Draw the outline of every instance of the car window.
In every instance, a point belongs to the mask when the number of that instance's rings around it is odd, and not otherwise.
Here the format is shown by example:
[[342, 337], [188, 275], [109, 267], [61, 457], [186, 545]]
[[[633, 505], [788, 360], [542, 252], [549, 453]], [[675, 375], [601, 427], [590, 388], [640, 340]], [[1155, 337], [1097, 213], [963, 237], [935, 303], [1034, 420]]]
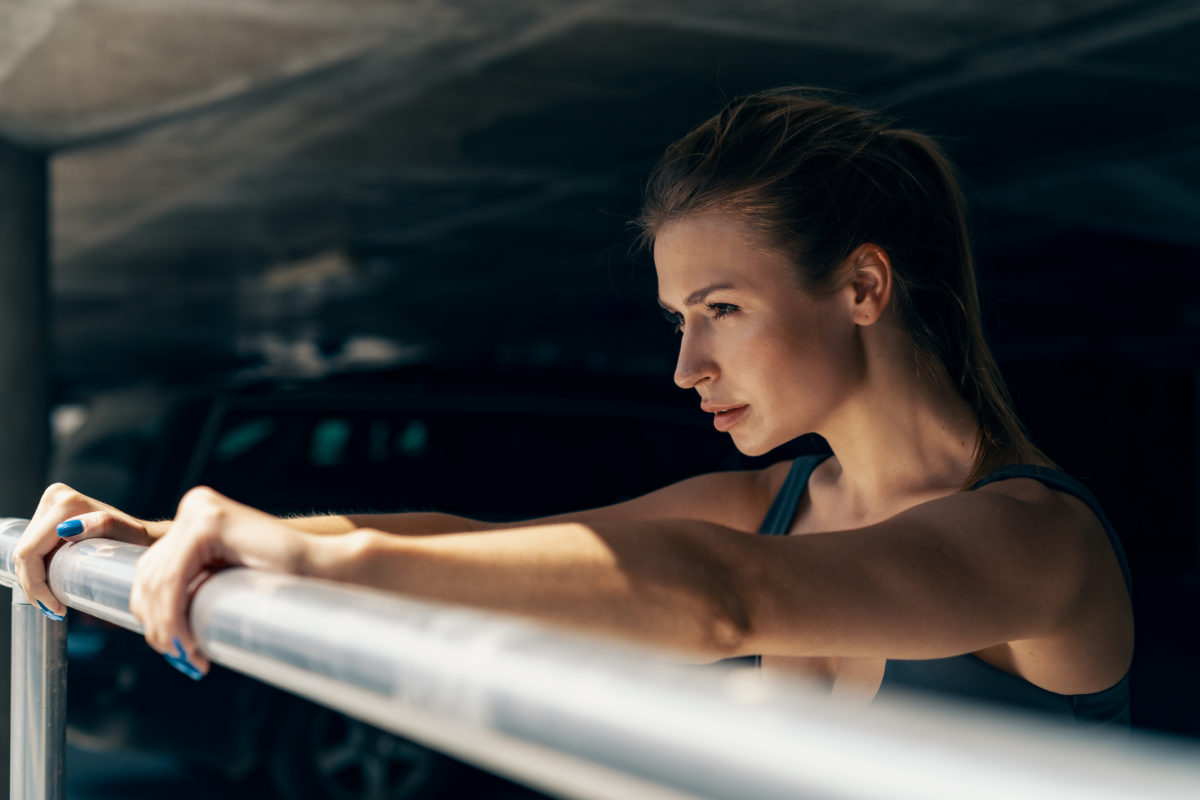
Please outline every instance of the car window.
[[315, 467], [325, 467], [341, 465], [347, 456], [346, 450], [352, 433], [352, 425], [349, 420], [341, 418], [321, 419], [314, 426], [310, 435], [309, 462]]

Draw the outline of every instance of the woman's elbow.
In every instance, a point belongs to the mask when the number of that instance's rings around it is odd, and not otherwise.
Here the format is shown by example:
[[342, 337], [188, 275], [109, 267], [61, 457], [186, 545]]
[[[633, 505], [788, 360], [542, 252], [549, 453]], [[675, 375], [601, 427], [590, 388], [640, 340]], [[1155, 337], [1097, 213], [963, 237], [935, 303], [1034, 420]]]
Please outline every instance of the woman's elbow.
[[730, 575], [714, 585], [707, 594], [702, 618], [699, 627], [702, 633], [702, 645], [707, 654], [716, 659], [726, 658], [747, 654], [745, 650], [752, 638], [753, 626], [745, 592], [741, 591]]

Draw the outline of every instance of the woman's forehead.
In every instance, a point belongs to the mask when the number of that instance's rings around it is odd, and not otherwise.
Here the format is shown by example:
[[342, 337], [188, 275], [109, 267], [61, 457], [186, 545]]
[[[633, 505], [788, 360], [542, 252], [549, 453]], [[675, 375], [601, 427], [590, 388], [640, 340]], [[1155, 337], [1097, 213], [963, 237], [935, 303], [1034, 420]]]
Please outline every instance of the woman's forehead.
[[660, 295], [665, 302], [682, 302], [687, 296], [704, 287], [719, 284], [726, 284], [733, 288], [774, 290], [781, 282], [792, 280], [792, 266], [784, 254], [763, 244], [743, 221], [731, 216], [713, 212], [680, 218], [664, 225], [655, 240], [654, 255]]
[[717, 211], [707, 211], [688, 215], [669, 221], [663, 225], [656, 236], [655, 247], [656, 256], [661, 247], [666, 249], [719, 246], [741, 249], [764, 249], [760, 238], [745, 221], [734, 215]]

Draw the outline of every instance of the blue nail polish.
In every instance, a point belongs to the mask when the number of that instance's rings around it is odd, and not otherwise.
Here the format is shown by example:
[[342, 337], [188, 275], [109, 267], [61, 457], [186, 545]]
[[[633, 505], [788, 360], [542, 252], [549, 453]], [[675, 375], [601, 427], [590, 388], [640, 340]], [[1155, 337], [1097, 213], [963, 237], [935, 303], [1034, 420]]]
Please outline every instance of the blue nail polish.
[[47, 617], [54, 621], [62, 621], [65, 619], [65, 615], [60, 615], [50, 611], [44, 604], [39, 601], [36, 601], [43, 614]]
[[177, 651], [177, 655], [164, 654], [164, 658], [175, 668], [193, 680], [200, 680], [204, 675], [201, 671], [188, 660], [186, 653], [181, 642], [177, 637], [172, 639]]
[[76, 535], [83, 532], [83, 521], [77, 520], [70, 520], [60, 523], [57, 527], [57, 534], [61, 537], [67, 537]]
[[166, 653], [164, 657], [170, 665], [185, 675], [193, 680], [198, 681], [205, 676], [198, 669], [189, 662], [185, 660], [181, 660]]

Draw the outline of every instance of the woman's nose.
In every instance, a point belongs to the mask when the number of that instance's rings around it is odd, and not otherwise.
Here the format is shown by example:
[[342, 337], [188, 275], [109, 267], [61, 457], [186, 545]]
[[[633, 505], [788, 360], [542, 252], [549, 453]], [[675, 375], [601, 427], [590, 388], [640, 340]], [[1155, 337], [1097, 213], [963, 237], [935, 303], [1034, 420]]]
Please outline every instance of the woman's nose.
[[716, 371], [715, 364], [710, 356], [706, 353], [699, 340], [694, 336], [685, 331], [682, 336], [674, 377], [675, 383], [682, 388], [687, 389], [693, 388], [704, 379], [713, 377]]

